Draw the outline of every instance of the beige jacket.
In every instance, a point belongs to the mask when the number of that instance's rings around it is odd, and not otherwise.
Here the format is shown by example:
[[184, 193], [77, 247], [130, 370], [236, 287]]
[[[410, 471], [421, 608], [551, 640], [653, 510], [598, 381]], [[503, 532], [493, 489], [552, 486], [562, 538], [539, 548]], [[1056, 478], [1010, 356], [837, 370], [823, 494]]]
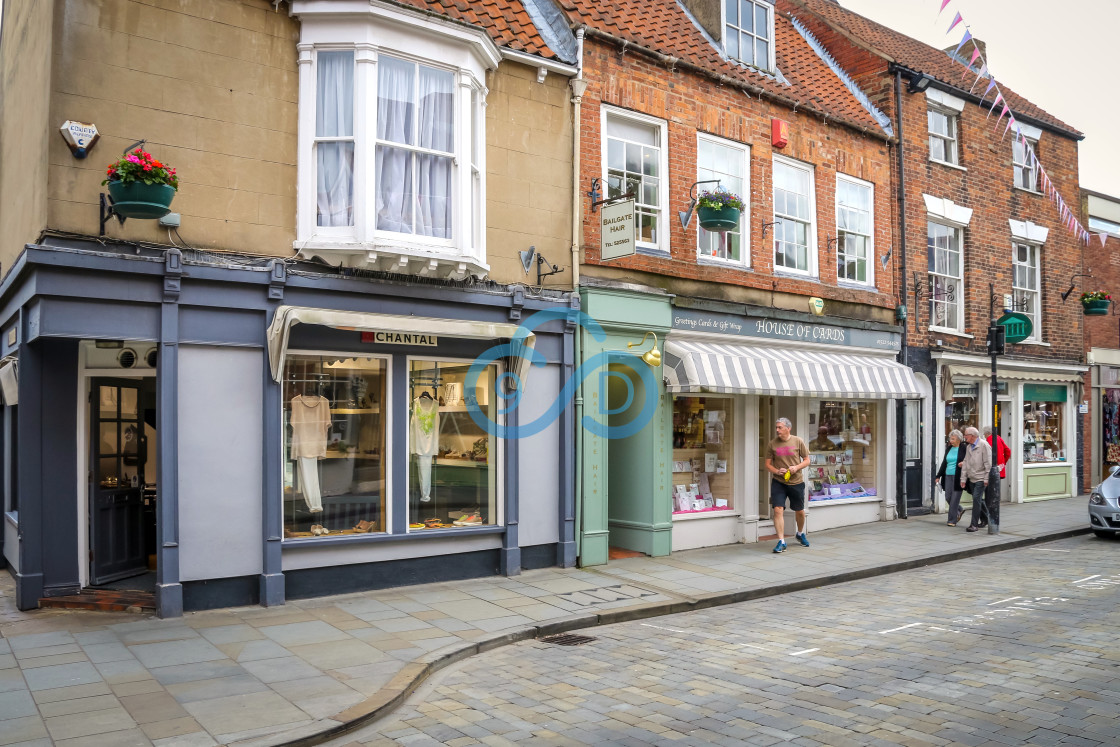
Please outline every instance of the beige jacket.
[[991, 448], [987, 441], [978, 438], [972, 445], [966, 444], [962, 445], [966, 450], [966, 455], [961, 467], [963, 478], [973, 482], [987, 482], [992, 465], [992, 455]]

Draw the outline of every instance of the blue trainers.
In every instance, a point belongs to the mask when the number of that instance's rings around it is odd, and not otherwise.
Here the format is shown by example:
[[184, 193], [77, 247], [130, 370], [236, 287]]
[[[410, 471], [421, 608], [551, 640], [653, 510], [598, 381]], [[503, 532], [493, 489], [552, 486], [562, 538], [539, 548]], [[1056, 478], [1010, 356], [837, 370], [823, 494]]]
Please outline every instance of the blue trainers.
[[810, 543], [805, 532], [800, 533], [794, 534], [802, 546], [809, 547]]
[[783, 552], [786, 548], [786, 544], [783, 540], [779, 540], [773, 550], [774, 553], [779, 553]]

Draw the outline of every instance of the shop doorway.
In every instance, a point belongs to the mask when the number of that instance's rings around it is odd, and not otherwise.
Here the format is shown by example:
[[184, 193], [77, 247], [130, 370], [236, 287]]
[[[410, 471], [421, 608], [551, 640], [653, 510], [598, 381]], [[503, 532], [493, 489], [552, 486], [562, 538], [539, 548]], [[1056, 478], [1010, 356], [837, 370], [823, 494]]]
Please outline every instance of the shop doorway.
[[902, 445], [904, 452], [904, 485], [906, 500], [907, 513], [915, 515], [929, 513], [923, 504], [923, 484], [922, 480], [923, 466], [921, 458], [924, 448], [923, 438], [924, 426], [922, 419], [922, 400], [905, 400], [905, 439]]
[[95, 377], [90, 379], [89, 552], [89, 586], [146, 592], [153, 591], [156, 550], [156, 379], [152, 377], [134, 379]]
[[[802, 435], [799, 431], [797, 397], [759, 396], [759, 417], [758, 486], [758, 514], [761, 520], [771, 520], [770, 491], [771, 474], [764, 468], [769, 442], [776, 437], [775, 424], [778, 418], [785, 417], [793, 423], [792, 434]], [[802, 436], [807, 443], [811, 439]]]
[[1011, 455], [1004, 471], [1006, 476], [1000, 481], [1000, 502], [1011, 502], [1014, 488], [1012, 476], [1016, 471], [1016, 459], [1022, 459], [1021, 449], [1017, 453], [1013, 436], [1013, 418], [1004, 415], [1011, 412], [1012, 403], [1010, 398], [997, 398], [997, 432], [1011, 450]]
[[[618, 438], [605, 439], [608, 463], [606, 503], [609, 535], [609, 556], [619, 558], [642, 554], [648, 555], [663, 554], [656, 551], [652, 530], [655, 521], [654, 500], [655, 491], [653, 461], [655, 452], [654, 424], [650, 422], [634, 433]], [[606, 379], [607, 425], [613, 433], [625, 432], [627, 427], [639, 420], [647, 406], [647, 392], [642, 377], [627, 363], [610, 363]]]

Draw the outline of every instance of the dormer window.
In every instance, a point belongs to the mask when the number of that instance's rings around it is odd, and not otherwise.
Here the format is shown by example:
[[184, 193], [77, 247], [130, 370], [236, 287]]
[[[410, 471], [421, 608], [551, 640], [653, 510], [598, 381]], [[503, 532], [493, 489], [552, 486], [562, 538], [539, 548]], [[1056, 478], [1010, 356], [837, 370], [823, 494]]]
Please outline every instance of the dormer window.
[[724, 24], [724, 46], [727, 55], [744, 63], [768, 71], [773, 70], [773, 45], [774, 33], [773, 8], [770, 3], [759, 0], [724, 0], [723, 6]]

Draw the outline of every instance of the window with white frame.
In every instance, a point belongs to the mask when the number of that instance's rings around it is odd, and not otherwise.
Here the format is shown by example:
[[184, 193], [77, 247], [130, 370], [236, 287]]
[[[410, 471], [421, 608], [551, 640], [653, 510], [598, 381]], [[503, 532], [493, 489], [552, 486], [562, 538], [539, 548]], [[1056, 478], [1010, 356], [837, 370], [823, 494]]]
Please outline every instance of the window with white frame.
[[338, 24], [337, 6], [302, 4], [299, 55], [299, 177], [296, 245], [303, 254], [353, 266], [353, 252], [382, 269], [409, 273], [409, 257], [421, 261], [423, 272], [451, 278], [487, 273], [485, 252], [485, 73], [498, 59], [486, 34], [399, 22], [372, 5], [366, 14]]
[[604, 145], [604, 168], [607, 187], [605, 198], [610, 199], [633, 193], [635, 202], [635, 230], [637, 246], [649, 249], [668, 251], [666, 218], [667, 186], [665, 175], [667, 169], [665, 149], [665, 126], [663, 121], [604, 108], [603, 119]]
[[718, 179], [721, 183], [698, 185], [698, 189], [707, 190], [721, 189], [738, 195], [744, 201], [744, 209], [741, 214], [739, 226], [734, 230], [723, 232], [710, 232], [698, 227], [698, 253], [700, 257], [749, 264], [749, 247], [745, 246], [745, 234], [744, 227], [749, 225], [747, 205], [750, 197], [746, 193], [749, 182], [749, 147], [745, 145], [702, 134], [697, 137], [697, 181]]
[[724, 44], [726, 55], [750, 65], [769, 71], [773, 69], [773, 9], [770, 3], [757, 0], [724, 0]]
[[1012, 285], [1014, 310], [1030, 317], [1033, 325], [1031, 340], [1041, 340], [1040, 263], [1040, 246], [1017, 242], [1013, 246], [1013, 280]]
[[869, 261], [873, 254], [873, 188], [870, 183], [843, 175], [837, 175], [837, 275], [840, 280], [870, 285], [874, 283], [874, 263]]
[[931, 326], [954, 331], [963, 331], [963, 258], [961, 240], [961, 229], [931, 221], [927, 225], [928, 268]]
[[775, 270], [812, 276], [816, 270], [815, 212], [813, 189], [813, 170], [811, 166], [775, 156], [773, 164]]
[[943, 109], [930, 106], [927, 111], [930, 156], [931, 160], [952, 164], [959, 165], [958, 148], [958, 114], [947, 109]]
[[1090, 215], [1088, 219], [1088, 227], [1091, 231], [1095, 231], [1109, 233], [1115, 235], [1120, 235], [1120, 222], [1108, 220]]
[[1038, 192], [1038, 171], [1037, 160], [1032, 159], [1030, 155], [1032, 150], [1037, 155], [1038, 141], [1027, 138], [1029, 149], [1017, 138], [1013, 138], [1013, 153], [1014, 187], [1034, 192]]

